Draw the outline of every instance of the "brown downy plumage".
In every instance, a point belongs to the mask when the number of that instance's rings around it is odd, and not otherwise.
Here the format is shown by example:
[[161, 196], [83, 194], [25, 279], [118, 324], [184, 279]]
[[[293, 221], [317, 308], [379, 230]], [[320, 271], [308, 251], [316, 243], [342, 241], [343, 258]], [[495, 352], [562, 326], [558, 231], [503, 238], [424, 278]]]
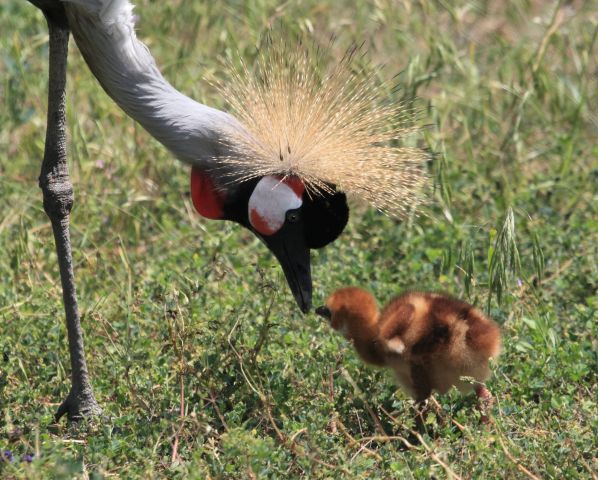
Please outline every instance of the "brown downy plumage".
[[[364, 361], [373, 365], [390, 367], [395, 371], [402, 387], [418, 402], [424, 402], [434, 390], [445, 394], [453, 385], [463, 392], [475, 390], [480, 399], [488, 401], [491, 396], [482, 384], [491, 374], [488, 364], [490, 358], [497, 358], [500, 352], [500, 329], [494, 322], [472, 306], [462, 301], [441, 294], [421, 292], [406, 293], [393, 300], [380, 313], [373, 295], [359, 288], [350, 287], [337, 290], [327, 299], [326, 306], [316, 308], [317, 313], [329, 319], [332, 327], [352, 342], [357, 352]], [[471, 377], [477, 382], [475, 386], [461, 377]]]

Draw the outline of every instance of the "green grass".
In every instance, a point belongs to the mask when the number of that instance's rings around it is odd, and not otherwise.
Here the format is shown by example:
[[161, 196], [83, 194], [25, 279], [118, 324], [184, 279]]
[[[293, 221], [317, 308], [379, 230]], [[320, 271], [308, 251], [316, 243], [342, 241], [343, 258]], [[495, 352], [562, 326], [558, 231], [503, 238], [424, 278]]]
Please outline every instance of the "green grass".
[[[413, 425], [412, 403], [395, 387], [391, 375], [362, 365], [349, 346], [314, 315], [302, 316], [294, 305], [278, 266], [254, 237], [232, 224], [205, 221], [193, 213], [188, 194], [188, 171], [111, 102], [88, 71], [73, 43], [68, 78], [69, 156], [76, 198], [72, 219], [72, 238], [89, 365], [97, 397], [110, 419], [74, 428], [50, 425], [58, 403], [68, 394], [69, 365], [56, 257], [37, 182], [43, 149], [46, 104], [47, 32], [42, 15], [24, 0], [7, 0], [0, 5], [0, 352], [0, 449], [14, 452], [13, 463], [0, 463], [1, 478], [433, 478], [527, 478], [596, 478], [597, 423], [598, 151], [598, 5], [574, 0], [555, 12], [555, 2], [515, 0], [511, 2], [362, 2], [308, 0], [281, 4], [267, 0], [255, 2], [138, 2], [139, 36], [148, 43], [168, 79], [190, 96], [218, 107], [223, 103], [204, 78], [218, 73], [223, 56], [237, 50], [250, 57], [254, 46], [273, 21], [291, 36], [301, 30], [321, 42], [336, 34], [335, 56], [351, 42], [365, 40], [373, 62], [387, 64], [382, 76], [402, 71], [403, 93], [417, 93], [425, 110], [425, 141], [437, 154], [430, 168], [436, 185], [426, 215], [399, 223], [356, 204], [346, 232], [331, 246], [313, 255], [314, 304], [340, 285], [354, 284], [373, 289], [382, 303], [407, 288], [449, 291], [489, 311], [503, 329], [504, 350], [489, 386], [497, 399], [491, 426], [480, 427], [472, 399], [453, 394], [436, 397], [440, 406], [420, 444], [404, 445]], [[21, 461], [27, 452], [35, 455], [32, 464]]]

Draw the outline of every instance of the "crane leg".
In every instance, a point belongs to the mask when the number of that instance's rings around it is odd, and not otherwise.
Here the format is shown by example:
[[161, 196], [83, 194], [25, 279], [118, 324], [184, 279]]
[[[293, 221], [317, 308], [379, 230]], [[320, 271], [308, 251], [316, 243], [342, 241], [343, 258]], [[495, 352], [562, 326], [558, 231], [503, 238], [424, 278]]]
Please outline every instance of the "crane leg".
[[66, 399], [60, 406], [55, 416], [58, 421], [65, 413], [70, 421], [75, 421], [85, 417], [100, 414], [101, 410], [94, 396], [85, 359], [82, 331], [77, 305], [69, 231], [69, 217], [73, 202], [73, 189], [69, 178], [66, 154], [66, 115], [66, 73], [69, 32], [64, 21], [56, 20], [54, 15], [46, 14], [49, 30], [49, 77], [47, 126], [44, 155], [39, 182], [43, 195], [44, 209], [51, 221], [58, 258], [62, 287], [72, 373], [71, 389]]

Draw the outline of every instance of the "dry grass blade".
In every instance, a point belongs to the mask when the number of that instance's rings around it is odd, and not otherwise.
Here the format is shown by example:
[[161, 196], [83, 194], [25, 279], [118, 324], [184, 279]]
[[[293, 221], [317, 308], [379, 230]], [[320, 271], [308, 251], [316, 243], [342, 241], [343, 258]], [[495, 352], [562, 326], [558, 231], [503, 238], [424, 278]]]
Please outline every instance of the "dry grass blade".
[[325, 69], [323, 65], [327, 50], [320, 50], [300, 42], [285, 43], [269, 40], [259, 53], [253, 69], [240, 60], [239, 65], [228, 63], [227, 82], [218, 83], [217, 87], [245, 129], [223, 132], [230, 154], [219, 162], [225, 169], [234, 165], [235, 178], [243, 180], [266, 175], [294, 175], [302, 178], [310, 192], [329, 191], [331, 183], [349, 194], [362, 198], [380, 210], [394, 216], [401, 216], [413, 210], [422, 201], [422, 190], [427, 181], [425, 166], [430, 154], [420, 148], [402, 145], [405, 138], [418, 130], [416, 123], [417, 111], [411, 104], [389, 102], [386, 86], [377, 79], [373, 69], [359, 66], [364, 60], [362, 48], [353, 47], [333, 66]]

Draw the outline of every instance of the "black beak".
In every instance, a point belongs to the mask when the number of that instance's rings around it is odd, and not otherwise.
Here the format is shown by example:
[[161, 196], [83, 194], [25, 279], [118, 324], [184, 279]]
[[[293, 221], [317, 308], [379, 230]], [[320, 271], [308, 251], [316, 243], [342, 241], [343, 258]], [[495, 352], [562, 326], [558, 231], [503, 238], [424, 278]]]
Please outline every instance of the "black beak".
[[304, 313], [308, 313], [311, 308], [312, 290], [312, 286], [310, 260], [310, 250], [306, 243], [301, 221], [296, 224], [287, 224], [278, 232], [271, 236], [259, 236], [276, 257], [280, 263], [288, 284], [300, 309]]
[[260, 234], [253, 226], [249, 218], [248, 205], [255, 188], [262, 177], [239, 184], [238, 188], [227, 192], [228, 197], [224, 206], [224, 213], [220, 218], [237, 222], [250, 230], [264, 242], [271, 252], [275, 255], [281, 266], [288, 284], [299, 307], [304, 314], [311, 310], [312, 290], [310, 248], [318, 249], [330, 243], [340, 235], [346, 225], [349, 213], [345, 194], [336, 190], [335, 185], [329, 185], [335, 193], [315, 196], [314, 198], [304, 195], [302, 207], [286, 211], [284, 225], [275, 233], [271, 235]]
[[330, 310], [327, 306], [320, 306], [315, 309], [315, 313], [320, 316], [328, 320], [332, 320], [331, 319], [332, 314]]

